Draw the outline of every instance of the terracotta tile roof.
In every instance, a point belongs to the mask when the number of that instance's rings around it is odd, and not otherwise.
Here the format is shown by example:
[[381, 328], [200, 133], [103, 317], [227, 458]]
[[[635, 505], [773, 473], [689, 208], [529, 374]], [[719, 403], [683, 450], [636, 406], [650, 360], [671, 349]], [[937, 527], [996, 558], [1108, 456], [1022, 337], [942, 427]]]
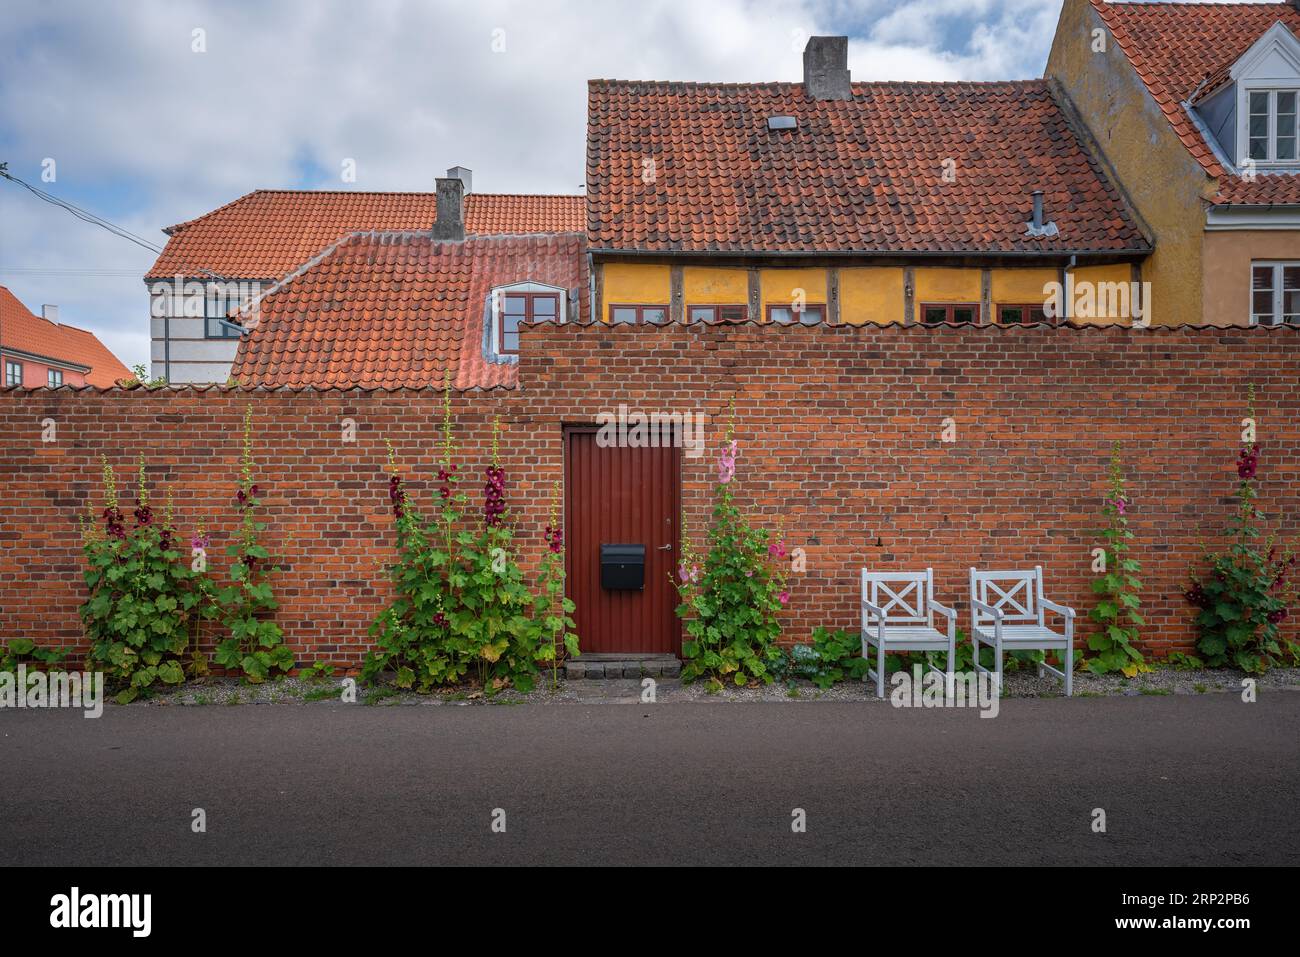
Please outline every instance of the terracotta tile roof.
[[[353, 232], [378, 230], [415, 231], [429, 228], [437, 217], [435, 193], [328, 191], [258, 190], [193, 220], [167, 228], [171, 238], [146, 278], [171, 278], [177, 274], [200, 277], [205, 269], [231, 280], [276, 280], [315, 256], [328, 245]], [[574, 195], [470, 194], [466, 198], [466, 230], [470, 234], [580, 231], [585, 228], [584, 196]]]
[[[810, 101], [800, 83], [724, 84], [596, 80], [590, 83], [587, 152], [588, 236], [591, 247], [674, 251], [797, 252], [1043, 252], [1145, 250], [1149, 246], [1115, 191], [1069, 126], [1046, 81], [979, 83], [854, 83], [851, 101]], [[1026, 233], [1035, 188], [1045, 192], [1047, 218], [1060, 226], [1057, 238], [1031, 238]], [[768, 131], [767, 118], [776, 114], [797, 117], [796, 131]], [[955, 182], [944, 182], [945, 160], [954, 161]]]
[[1183, 105], [1200, 89], [1203, 93], [1223, 84], [1232, 65], [1278, 20], [1300, 37], [1300, 11], [1285, 3], [1109, 3], [1102, 0], [1090, 1], [1187, 149], [1211, 176], [1220, 178], [1218, 203], [1300, 203], [1300, 175], [1260, 173], [1254, 182], [1246, 182], [1225, 169]]
[[514, 387], [517, 363], [487, 360], [484, 355], [485, 310], [492, 287], [530, 280], [582, 291], [578, 298], [581, 316], [587, 315], [587, 272], [584, 237], [579, 233], [471, 237], [462, 242], [434, 241], [424, 233], [382, 232], [358, 233], [344, 239], [301, 273], [278, 285], [260, 300], [256, 326], [242, 339], [231, 374], [241, 385], [271, 387], [369, 387], [388, 388], [440, 386], [449, 370], [456, 389]]
[[90, 369], [86, 376], [87, 384], [110, 388], [120, 379], [132, 377], [130, 370], [89, 331], [62, 324], [56, 324], [32, 313], [5, 286], [0, 286], [0, 349], [6, 348]]

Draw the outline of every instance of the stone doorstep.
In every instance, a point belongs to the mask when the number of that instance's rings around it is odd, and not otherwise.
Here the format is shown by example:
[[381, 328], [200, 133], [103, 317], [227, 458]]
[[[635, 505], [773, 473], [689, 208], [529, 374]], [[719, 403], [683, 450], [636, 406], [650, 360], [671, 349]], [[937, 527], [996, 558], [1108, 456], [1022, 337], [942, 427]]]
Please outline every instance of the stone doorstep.
[[570, 679], [612, 679], [654, 677], [676, 678], [680, 675], [681, 661], [670, 655], [630, 655], [626, 656], [612, 655], [593, 655], [567, 660], [564, 665], [565, 678]]

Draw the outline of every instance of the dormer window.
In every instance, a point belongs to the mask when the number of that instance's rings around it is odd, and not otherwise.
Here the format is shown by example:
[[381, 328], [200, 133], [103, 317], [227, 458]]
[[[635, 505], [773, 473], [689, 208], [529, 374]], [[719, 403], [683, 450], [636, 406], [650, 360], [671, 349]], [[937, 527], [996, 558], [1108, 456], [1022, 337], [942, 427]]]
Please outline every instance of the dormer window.
[[566, 306], [564, 290], [541, 283], [523, 282], [494, 289], [491, 297], [488, 333], [485, 342], [490, 358], [517, 357], [519, 349], [519, 327], [524, 322], [563, 320]]
[[1300, 132], [1297, 128], [1297, 90], [1266, 90], [1250, 89], [1248, 93], [1249, 116], [1248, 120], [1249, 138], [1249, 159], [1259, 162], [1278, 163], [1291, 163], [1297, 160], [1297, 137]]

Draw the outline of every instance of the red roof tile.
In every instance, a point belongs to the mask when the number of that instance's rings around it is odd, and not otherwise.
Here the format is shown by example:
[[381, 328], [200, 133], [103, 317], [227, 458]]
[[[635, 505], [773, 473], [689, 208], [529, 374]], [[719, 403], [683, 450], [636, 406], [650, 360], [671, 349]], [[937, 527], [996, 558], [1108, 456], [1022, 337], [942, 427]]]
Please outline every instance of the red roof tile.
[[[318, 254], [324, 248], [352, 232], [377, 230], [416, 231], [429, 228], [437, 217], [435, 193], [257, 190], [203, 216], [168, 228], [171, 237], [146, 279], [204, 275], [205, 270], [231, 280], [276, 280]], [[577, 195], [470, 194], [466, 198], [466, 230], [470, 234], [578, 232], [585, 228], [584, 197]]]
[[439, 386], [450, 371], [455, 389], [514, 387], [517, 364], [513, 361], [489, 361], [484, 355], [485, 312], [492, 287], [529, 280], [583, 291], [577, 296], [581, 316], [587, 315], [587, 273], [584, 237], [580, 233], [471, 237], [462, 242], [434, 241], [423, 233], [358, 233], [344, 239], [301, 273], [274, 287], [259, 303], [256, 324], [241, 341], [231, 375], [243, 385], [271, 387], [372, 387], [387, 388]]
[[91, 368], [86, 375], [87, 384], [110, 388], [120, 379], [131, 377], [131, 371], [89, 331], [68, 325], [53, 323], [31, 312], [5, 286], [0, 286], [0, 347], [19, 351], [63, 363]]
[[[848, 101], [811, 101], [800, 83], [720, 84], [595, 80], [589, 86], [587, 172], [589, 244], [594, 248], [674, 251], [796, 252], [800, 251], [1050, 253], [1147, 249], [1148, 245], [1114, 189], [1069, 126], [1046, 81], [979, 83], [855, 83]], [[1026, 232], [1035, 188], [1045, 191], [1047, 218], [1059, 225], [1059, 236], [1033, 239]], [[796, 131], [768, 131], [767, 118], [777, 114], [797, 117]], [[943, 181], [948, 159], [956, 181]]]
[[1204, 92], [1222, 84], [1230, 67], [1278, 20], [1300, 36], [1300, 11], [1285, 3], [1109, 3], [1102, 0], [1090, 1], [1187, 149], [1211, 176], [1220, 178], [1218, 203], [1300, 203], [1300, 175], [1260, 173], [1249, 183], [1225, 169], [1183, 105], [1204, 84]]

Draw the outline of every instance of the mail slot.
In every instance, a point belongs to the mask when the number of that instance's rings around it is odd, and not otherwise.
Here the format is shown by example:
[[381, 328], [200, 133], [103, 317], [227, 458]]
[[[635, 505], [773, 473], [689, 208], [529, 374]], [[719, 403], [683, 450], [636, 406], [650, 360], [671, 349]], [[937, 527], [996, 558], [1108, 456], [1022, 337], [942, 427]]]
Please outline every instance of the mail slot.
[[601, 544], [601, 588], [612, 590], [640, 590], [644, 588], [645, 572], [645, 544]]

